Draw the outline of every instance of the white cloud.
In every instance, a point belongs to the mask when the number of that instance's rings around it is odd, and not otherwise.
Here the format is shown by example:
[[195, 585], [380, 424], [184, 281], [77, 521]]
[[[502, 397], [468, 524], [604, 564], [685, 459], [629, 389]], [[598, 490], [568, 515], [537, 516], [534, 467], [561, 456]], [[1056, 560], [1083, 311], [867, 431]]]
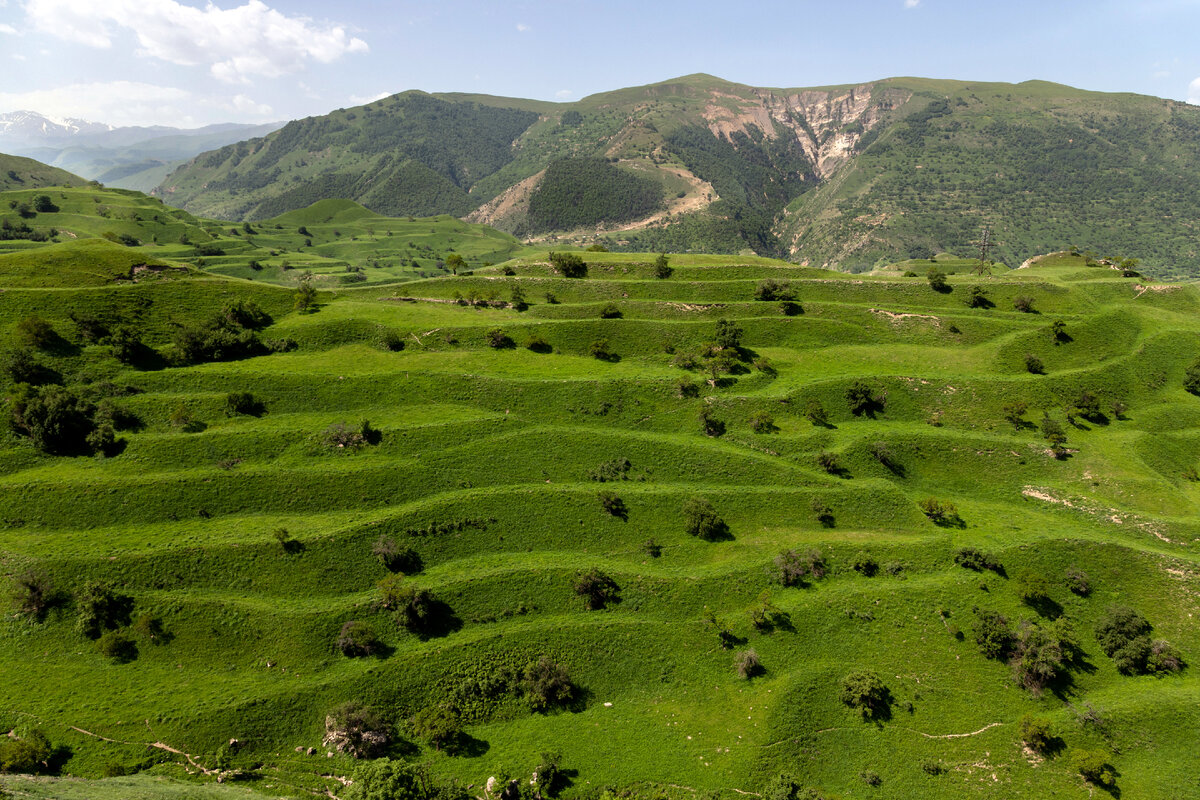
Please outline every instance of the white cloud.
[[383, 91], [375, 94], [366, 96], [352, 95], [349, 98], [349, 102], [355, 106], [368, 104], [392, 96], [392, 92]]
[[563, 99], [569, 98], [573, 95], [573, 91], [568, 89], [563, 89], [555, 92], [556, 98]]
[[1194, 104], [1200, 105], [1200, 77], [1198, 77], [1189, 83], [1187, 102]]
[[12, 26], [4, 23], [0, 23], [0, 33], [11, 35], [15, 35], [19, 32]]
[[277, 77], [299, 71], [309, 60], [327, 64], [346, 54], [367, 52], [367, 44], [338, 25], [315, 22], [306, 16], [287, 16], [256, 0], [249, 0], [243, 5], [223, 10], [210, 1], [202, 10], [171, 0], [26, 0], [26, 16], [36, 29], [63, 39], [98, 48], [110, 48], [119, 29], [131, 30], [139, 43], [138, 54], [186, 66], [208, 65], [213, 76], [228, 83], [246, 82], [249, 76]]
[[73, 117], [120, 126], [135, 125], [164, 125], [187, 128], [218, 121], [228, 121], [232, 118], [249, 122], [269, 121], [274, 113], [271, 106], [259, 103], [244, 95], [206, 97], [180, 88], [139, 82], [114, 81], [76, 84], [49, 89], [10, 93], [0, 92], [0, 111], [33, 110], [51, 117]]
[[920, 5], [920, 0], [904, 0], [904, 8], [909, 9], [915, 8]]
[[515, 26], [517, 31], [522, 33], [526, 32], [530, 30], [530, 26], [524, 23], [517, 23]]

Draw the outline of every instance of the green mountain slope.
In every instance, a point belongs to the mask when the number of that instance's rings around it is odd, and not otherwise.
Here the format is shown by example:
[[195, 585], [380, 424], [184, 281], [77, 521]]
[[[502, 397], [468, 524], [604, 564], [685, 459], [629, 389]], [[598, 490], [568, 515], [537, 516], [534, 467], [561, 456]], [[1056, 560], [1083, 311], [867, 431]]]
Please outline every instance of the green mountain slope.
[[[0, 787], [30, 797], [361, 797], [380, 783], [345, 747], [372, 747], [398, 765], [421, 764], [446, 799], [524, 791], [557, 752], [561, 778], [538, 791], [570, 798], [820, 797], [1023, 798], [1117, 796], [1161, 800], [1196, 797], [1193, 731], [1200, 727], [1199, 401], [1197, 286], [1152, 284], [1065, 252], [987, 277], [956, 270], [939, 292], [923, 276], [847, 275], [757, 257], [673, 256], [664, 271], [651, 254], [586, 253], [587, 277], [563, 278], [542, 251], [464, 275], [374, 287], [333, 286], [298, 311], [294, 289], [186, 271], [151, 280], [31, 285], [7, 260], [57, 252], [58, 245], [0, 258], [0, 386], [13, 427], [0, 434], [0, 569], [6, 586], [0, 638], [0, 750], [9, 765], [46, 735], [46, 779], [0, 775]], [[278, 218], [321, 237], [380, 221], [342, 200]], [[870, 671], [887, 691], [846, 693], [848, 677]], [[356, 738], [339, 711], [349, 701], [366, 706]], [[1026, 715], [1044, 721], [1045, 736], [1032, 737]], [[43, 388], [14, 385], [14, 375], [36, 376]]]
[[86, 183], [85, 179], [61, 169], [28, 158], [0, 153], [0, 192], [16, 189], [30, 189], [54, 186], [80, 186]]
[[[1200, 208], [1200, 108], [1150, 97], [1087, 92], [1039, 81], [1016, 85], [899, 78], [852, 86], [789, 89], [748, 87], [701, 74], [602, 94], [565, 105], [471, 95], [405, 93], [361, 107], [293, 123], [275, 134], [203, 155], [166, 179], [158, 193], [199, 214], [230, 218], [261, 218], [330, 197], [350, 197], [383, 214], [453, 214], [529, 237], [548, 232], [581, 243], [602, 235], [610, 249], [743, 251], [857, 272], [922, 252], [953, 251], [965, 255], [985, 224], [997, 232], [1001, 260], [1017, 264], [1038, 253], [1075, 245], [1108, 255], [1138, 256], [1161, 274], [1194, 274], [1200, 263], [1189, 222]], [[547, 216], [545, 197], [560, 196], [542, 183], [579, 159], [606, 158], [623, 181], [654, 181], [660, 201], [593, 206], [594, 214]], [[573, 182], [582, 195], [612, 194], [613, 174], [574, 171]]]

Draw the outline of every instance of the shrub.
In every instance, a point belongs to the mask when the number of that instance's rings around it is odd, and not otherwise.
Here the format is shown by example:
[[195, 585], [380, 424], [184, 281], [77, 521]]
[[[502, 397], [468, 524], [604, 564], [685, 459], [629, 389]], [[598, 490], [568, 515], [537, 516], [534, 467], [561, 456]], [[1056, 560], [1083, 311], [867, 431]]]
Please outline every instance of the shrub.
[[543, 655], [538, 660], [527, 665], [523, 671], [521, 685], [524, 692], [534, 710], [543, 711], [570, 703], [576, 692], [576, 688], [571, 681], [566, 669], [548, 656]]
[[220, 316], [229, 326], [244, 328], [250, 330], [260, 330], [272, 324], [274, 319], [253, 301], [238, 300], [223, 307]]
[[879, 564], [873, 557], [866, 553], [861, 551], [854, 556], [852, 563], [852, 568], [857, 572], [867, 577], [873, 577], [879, 572]]
[[485, 341], [489, 347], [496, 349], [508, 348], [513, 346], [513, 341], [501, 328], [491, 328], [485, 334]]
[[741, 346], [741, 342], [744, 332], [740, 325], [733, 321], [725, 319], [718, 319], [715, 326], [714, 342], [719, 348], [735, 350]]
[[59, 209], [48, 195], [43, 194], [35, 197], [33, 201], [33, 208], [36, 212], [43, 213], [57, 213]]
[[975, 308], [991, 308], [995, 304], [988, 298], [986, 290], [979, 286], [972, 286], [965, 302], [968, 307]]
[[1004, 419], [1013, 425], [1014, 429], [1020, 430], [1024, 423], [1023, 416], [1028, 411], [1028, 405], [1023, 401], [1012, 401], [1004, 405], [1002, 410]]
[[16, 325], [17, 341], [22, 345], [39, 349], [47, 349], [56, 345], [60, 338], [48, 321], [36, 315], [30, 315], [19, 320]]
[[1032, 297], [1025, 295], [1021, 295], [1014, 298], [1013, 303], [1014, 309], [1023, 313], [1034, 313], [1034, 300]]
[[824, 426], [828, 425], [828, 418], [825, 410], [820, 401], [814, 398], [810, 398], [806, 403], [804, 411], [804, 415], [813, 425]]
[[817, 457], [818, 464], [827, 474], [837, 474], [841, 469], [839, 458], [836, 453], [825, 451], [821, 451]]
[[1070, 340], [1070, 336], [1066, 333], [1066, 325], [1063, 320], [1059, 319], [1053, 321], [1049, 328], [1049, 332], [1052, 339], [1057, 343], [1065, 342]]
[[852, 414], [856, 416], [865, 415], [871, 417], [876, 413], [882, 412], [886, 403], [886, 395], [881, 393], [877, 395], [867, 383], [860, 381], [855, 381], [847, 390], [845, 394], [847, 403]]
[[415, 574], [421, 570], [421, 560], [419, 554], [411, 547], [403, 547], [393, 539], [383, 534], [372, 546], [372, 553], [388, 571], [409, 574]]
[[250, 392], [241, 391], [227, 394], [225, 400], [225, 414], [229, 416], [240, 415], [261, 416], [265, 411], [265, 405]]
[[699, 396], [699, 384], [686, 377], [680, 377], [676, 383], [676, 393], [679, 398], [693, 398]]
[[765, 434], [775, 432], [779, 430], [775, 424], [773, 418], [769, 413], [760, 411], [751, 416], [749, 423], [752, 430], [756, 433]]
[[374, 630], [365, 623], [358, 621], [348, 621], [342, 626], [335, 644], [342, 654], [351, 657], [363, 657], [372, 655], [380, 651], [382, 644]]
[[699, 412], [698, 417], [704, 434], [711, 437], [720, 437], [725, 433], [726, 429], [725, 423], [716, 417], [711, 407], [707, 405], [702, 405]]
[[886, 442], [881, 441], [877, 441], [868, 446], [868, 453], [883, 466], [891, 472], [899, 474], [901, 471], [901, 466], [895, 453]]
[[331, 424], [324, 432], [321, 437], [323, 443], [326, 447], [336, 449], [354, 449], [367, 445], [377, 444], [381, 438], [381, 434], [373, 428], [368, 420], [362, 420], [355, 427], [343, 422]]
[[759, 282], [754, 291], [754, 299], [760, 301], [786, 301], [794, 299], [794, 293], [787, 281], [779, 281], [771, 278], [767, 278]]
[[526, 344], [526, 348], [533, 352], [544, 354], [552, 352], [552, 346], [539, 334], [535, 333], [530, 335], [530, 338]]
[[593, 341], [589, 346], [589, 354], [593, 357], [599, 360], [610, 361], [616, 360], [616, 354], [611, 351], [610, 347], [609, 340], [605, 338], [601, 338]]
[[601, 610], [611, 603], [619, 602], [619, 587], [614, 579], [594, 566], [589, 571], [576, 573], [573, 588], [575, 594], [584, 598], [585, 606], [588, 610]]
[[958, 526], [962, 524], [955, 505], [951, 503], [938, 500], [929, 496], [919, 501], [919, 505], [924, 515], [937, 526]]
[[954, 558], [955, 563], [961, 567], [975, 571], [989, 570], [1000, 571], [1002, 568], [992, 555], [973, 547], [963, 547], [956, 552]]
[[1115, 773], [1108, 763], [1109, 757], [1106, 752], [1098, 750], [1092, 751], [1084, 749], [1072, 749], [1070, 755], [1071, 764], [1086, 781], [1105, 787], [1111, 786], [1115, 781]]
[[102, 583], [88, 583], [75, 599], [75, 604], [78, 614], [76, 624], [77, 630], [87, 638], [98, 639], [105, 631], [118, 629], [129, 625], [134, 602], [132, 597], [115, 592], [111, 587]]
[[860, 778], [869, 786], [876, 787], [882, 784], [882, 778], [878, 773], [872, 770], [863, 770], [860, 774]]
[[605, 462], [589, 472], [588, 477], [591, 481], [602, 482], [612, 482], [628, 480], [628, 475], [632, 465], [628, 459], [622, 457]]
[[113, 357], [123, 364], [136, 365], [153, 355], [153, 350], [144, 344], [137, 329], [127, 325], [122, 325], [117, 327], [107, 339]]
[[147, 613], [139, 616], [132, 626], [133, 631], [139, 636], [158, 644], [166, 644], [172, 637], [165, 630], [161, 619], [151, 614]]
[[711, 541], [727, 537], [729, 533], [729, 528], [708, 499], [701, 497], [693, 497], [684, 502], [682, 509], [685, 529], [687, 533], [707, 541]]
[[316, 305], [318, 294], [316, 289], [312, 284], [311, 280], [303, 278], [300, 282], [294, 295], [294, 309], [303, 313], [307, 313], [316, 309]]
[[775, 579], [782, 585], [786, 587], [807, 585], [809, 579], [819, 579], [824, 577], [827, 571], [827, 566], [820, 551], [813, 549], [805, 553], [794, 550], [787, 550], [780, 553], [773, 561]]
[[654, 274], [657, 279], [667, 279], [672, 275], [673, 271], [669, 264], [668, 258], [665, 253], [660, 253], [656, 258], [654, 264]]
[[890, 692], [879, 676], [875, 672], [867, 670], [858, 670], [847, 675], [842, 681], [840, 699], [846, 705], [858, 711], [864, 719], [885, 716], [890, 707], [891, 701]]
[[392, 330], [385, 330], [380, 337], [379, 344], [382, 349], [391, 352], [399, 352], [404, 350], [406, 345], [405, 339], [398, 331]]
[[1024, 357], [1024, 362], [1026, 370], [1032, 374], [1044, 374], [1045, 370], [1042, 360], [1038, 357], [1030, 353], [1026, 353]]
[[1024, 714], [1019, 723], [1019, 734], [1022, 742], [1037, 753], [1045, 754], [1052, 748], [1054, 741], [1051, 726], [1051, 720], [1047, 717]]
[[102, 452], [105, 442], [91, 438], [98, 427], [95, 418], [96, 406], [69, 389], [53, 384], [35, 387], [27, 384], [18, 384], [9, 398], [10, 429], [18, 435], [29, 438], [36, 447], [46, 453], [57, 455], [76, 455]]
[[609, 303], [600, 308], [599, 316], [603, 319], [618, 319], [622, 317], [622, 312], [618, 306], [614, 303]]
[[738, 653], [735, 657], [734, 664], [737, 674], [744, 679], [749, 679], [758, 675], [765, 671], [762, 666], [757, 652], [753, 649], [749, 649]]
[[115, 663], [123, 664], [131, 662], [137, 658], [138, 652], [136, 642], [121, 632], [109, 631], [101, 636], [97, 642], [97, 648], [101, 654]]
[[13, 594], [13, 600], [18, 612], [39, 622], [44, 621], [50, 610], [57, 602], [56, 594], [48, 578], [41, 573], [31, 570], [27, 570], [16, 577], [14, 581]]
[[326, 716], [325, 723], [326, 732], [323, 741], [324, 745], [356, 758], [375, 758], [384, 754], [391, 739], [391, 728], [374, 710], [355, 702], [349, 702], [333, 710]]
[[1065, 575], [1065, 583], [1068, 589], [1075, 594], [1082, 597], [1088, 596], [1091, 592], [1092, 588], [1090, 579], [1087, 573], [1073, 566], [1067, 569]]
[[577, 253], [549, 252], [549, 262], [559, 273], [568, 278], [581, 278], [586, 277], [588, 269], [587, 265]]
[[655, 539], [651, 538], [642, 544], [642, 551], [652, 558], [659, 558], [662, 553], [662, 547]]
[[24, 383], [33, 386], [40, 386], [48, 384], [57, 384], [62, 382], [62, 377], [58, 372], [42, 363], [35, 355], [31, 348], [19, 347], [12, 352], [5, 365], [5, 370], [14, 384]]
[[35, 729], [25, 737], [0, 739], [0, 772], [9, 773], [33, 774], [50, 771], [50, 761], [54, 754], [54, 749], [50, 741], [42, 731]]
[[1096, 638], [1105, 654], [1112, 658], [1119, 671], [1125, 674], [1158, 674], [1177, 671], [1183, 667], [1182, 658], [1176, 649], [1163, 640], [1151, 640], [1152, 625], [1142, 615], [1130, 608], [1122, 606], [1110, 606], [1095, 628]]
[[411, 723], [413, 733], [430, 744], [439, 751], [446, 746], [455, 744], [460, 738], [463, 732], [461, 719], [457, 711], [450, 705], [444, 703], [433, 706], [426, 707], [413, 716]]
[[1018, 575], [1016, 585], [1018, 597], [1027, 605], [1037, 605], [1049, 601], [1050, 583], [1042, 574], [1026, 570]]
[[609, 491], [602, 491], [597, 494], [597, 498], [603, 510], [611, 516], [626, 519], [628, 515], [628, 511], [623, 501], [615, 492]]
[[946, 275], [939, 269], [935, 266], [930, 266], [925, 274], [930, 288], [937, 292], [945, 292], [949, 290], [946, 280]]
[[994, 611], [979, 609], [975, 609], [975, 640], [980, 650], [987, 658], [1001, 660], [1006, 658], [1012, 650], [1015, 643], [1015, 636], [1010, 628], [1008, 619], [999, 613]]
[[1059, 675], [1065, 664], [1067, 657], [1062, 642], [1053, 629], [1035, 624], [1022, 623], [1016, 640], [1013, 667], [1017, 682], [1036, 695], [1040, 695], [1042, 689]]
[[205, 429], [205, 425], [196, 419], [190, 409], [181, 402], [173, 407], [169, 415], [168, 420], [172, 427], [188, 432], [198, 432]]
[[1200, 396], [1200, 358], [1187, 367], [1183, 384], [1186, 391], [1194, 395]]
[[399, 626], [408, 632], [424, 636], [432, 631], [437, 611], [437, 601], [431, 592], [402, 583], [396, 590], [392, 601], [396, 604], [396, 621]]
[[824, 501], [819, 498], [813, 498], [810, 504], [810, 507], [817, 521], [821, 523], [823, 527], [830, 528], [834, 527], [835, 519], [831, 508]]

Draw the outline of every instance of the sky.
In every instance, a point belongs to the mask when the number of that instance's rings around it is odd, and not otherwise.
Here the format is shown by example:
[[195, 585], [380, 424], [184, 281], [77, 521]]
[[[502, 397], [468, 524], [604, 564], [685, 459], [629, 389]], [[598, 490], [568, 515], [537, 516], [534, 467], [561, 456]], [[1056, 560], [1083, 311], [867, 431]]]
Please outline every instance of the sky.
[[1015, 82], [1038, 78], [1099, 91], [1127, 91], [1200, 103], [1200, 0], [811, 0], [724, 2], [665, 0], [441, 0], [433, 2], [359, 0], [0, 0], [0, 67], [8, 77], [0, 86], [0, 112], [27, 110], [118, 125], [163, 125], [188, 128], [219, 122], [268, 122], [322, 114], [408, 89], [471, 92], [569, 102], [596, 93], [701, 72], [757, 87], [797, 87], [864, 82], [896, 75]]

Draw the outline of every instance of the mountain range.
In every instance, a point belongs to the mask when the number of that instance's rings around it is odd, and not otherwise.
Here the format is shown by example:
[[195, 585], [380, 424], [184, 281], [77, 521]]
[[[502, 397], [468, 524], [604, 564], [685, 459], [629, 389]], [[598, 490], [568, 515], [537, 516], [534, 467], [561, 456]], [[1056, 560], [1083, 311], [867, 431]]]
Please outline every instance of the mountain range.
[[231, 219], [262, 219], [332, 197], [349, 197], [380, 213], [422, 215], [449, 213], [535, 240], [600, 241], [611, 249], [757, 253], [856, 272], [899, 258], [968, 249], [986, 225], [999, 243], [995, 256], [1014, 265], [1039, 252], [1071, 246], [1136, 257], [1162, 269], [1200, 270], [1192, 223], [1200, 207], [1200, 107], [1147, 96], [1091, 92], [1039, 81], [1015, 84], [896, 78], [853, 85], [791, 89], [751, 87], [706, 75], [690, 75], [665, 82], [599, 94], [568, 104], [481, 95], [406, 92], [354, 108], [291, 122], [276, 132], [201, 154], [174, 172], [155, 190], [159, 197], [198, 214]]
[[282, 123], [255, 125], [223, 123], [192, 129], [163, 126], [116, 126], [74, 118], [60, 118], [31, 111], [18, 111], [0, 114], [0, 152], [32, 158], [51, 166], [67, 170], [87, 179], [97, 180], [116, 187], [148, 191], [161, 182], [170, 171], [199, 153], [250, 137], [263, 136], [281, 127]]

